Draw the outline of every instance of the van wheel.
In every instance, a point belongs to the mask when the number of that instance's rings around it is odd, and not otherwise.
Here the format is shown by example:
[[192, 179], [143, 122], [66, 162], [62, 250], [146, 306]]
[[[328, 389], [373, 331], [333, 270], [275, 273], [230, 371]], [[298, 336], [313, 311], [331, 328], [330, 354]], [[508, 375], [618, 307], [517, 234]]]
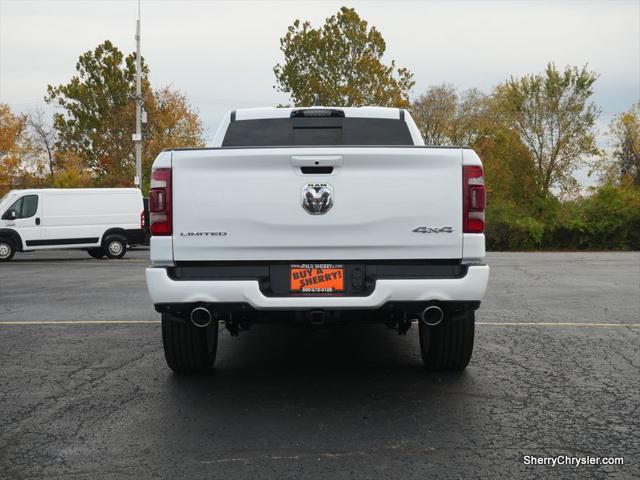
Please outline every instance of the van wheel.
[[216, 357], [218, 338], [218, 324], [214, 321], [210, 326], [202, 328], [192, 325], [188, 320], [176, 318], [169, 314], [164, 313], [162, 317], [162, 333], [165, 358], [168, 365], [175, 373], [187, 373], [206, 372], [212, 369]]
[[94, 258], [99, 259], [103, 258], [106, 254], [105, 250], [101, 247], [97, 247], [99, 248], [89, 248], [87, 251], [90, 256]]
[[103, 244], [103, 248], [107, 257], [110, 259], [118, 259], [122, 258], [125, 254], [127, 250], [127, 243], [126, 238], [118, 235], [114, 235], [106, 238]]
[[472, 309], [460, 312], [456, 312], [453, 316], [447, 315], [439, 325], [431, 326], [419, 322], [419, 335], [422, 358], [427, 370], [432, 371], [463, 371], [469, 363], [472, 355], [474, 341], [475, 319], [475, 313]]
[[16, 250], [14, 245], [12, 241], [4, 238], [0, 238], [0, 262], [7, 262], [12, 259], [14, 255]]

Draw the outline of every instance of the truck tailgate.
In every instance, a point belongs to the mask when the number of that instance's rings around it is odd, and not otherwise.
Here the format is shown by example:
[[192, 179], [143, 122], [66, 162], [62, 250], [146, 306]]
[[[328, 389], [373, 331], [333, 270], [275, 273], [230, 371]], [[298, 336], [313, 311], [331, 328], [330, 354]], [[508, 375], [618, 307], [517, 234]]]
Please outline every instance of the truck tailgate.
[[[290, 260], [456, 259], [462, 257], [462, 149], [407, 147], [349, 147], [291, 148], [207, 149], [174, 151], [172, 155], [173, 211], [173, 252], [175, 261]], [[311, 214], [302, 207], [303, 189], [310, 184], [327, 184], [332, 191], [333, 205], [325, 214]], [[332, 174], [302, 173], [301, 165], [316, 165], [333, 166]]]

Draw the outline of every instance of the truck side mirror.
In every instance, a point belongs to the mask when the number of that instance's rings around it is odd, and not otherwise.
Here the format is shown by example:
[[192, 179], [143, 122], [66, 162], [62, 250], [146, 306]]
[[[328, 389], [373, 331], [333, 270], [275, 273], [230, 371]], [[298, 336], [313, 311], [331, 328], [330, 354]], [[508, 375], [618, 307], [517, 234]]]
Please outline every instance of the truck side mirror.
[[11, 209], [12, 210], [9, 210], [4, 214], [2, 218], [6, 220], [14, 220], [17, 218], [17, 214], [15, 210]]

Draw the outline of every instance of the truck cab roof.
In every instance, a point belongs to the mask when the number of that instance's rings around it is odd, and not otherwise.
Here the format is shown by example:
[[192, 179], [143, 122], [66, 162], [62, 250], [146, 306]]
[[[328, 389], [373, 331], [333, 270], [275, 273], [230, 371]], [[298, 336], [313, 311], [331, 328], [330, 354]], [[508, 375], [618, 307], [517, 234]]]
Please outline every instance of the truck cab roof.
[[230, 116], [237, 120], [249, 120], [279, 118], [288, 118], [297, 113], [307, 113], [311, 116], [322, 116], [326, 112], [329, 117], [331, 112], [342, 113], [345, 118], [368, 118], [391, 119], [403, 119], [406, 113], [405, 109], [398, 108], [370, 106], [356, 107], [318, 106], [310, 107], [266, 107], [239, 109], [230, 112]]
[[[349, 123], [357, 122], [361, 123], [368, 120], [379, 123], [378, 128], [388, 129], [380, 124], [394, 120], [405, 123], [404, 131], [408, 133], [408, 139], [403, 142], [404, 145], [424, 146], [424, 141], [415, 123], [407, 110], [400, 108], [369, 106], [358, 107], [313, 106], [309, 107], [267, 107], [239, 109], [228, 112], [223, 119], [210, 146], [217, 148], [225, 145], [225, 137], [234, 122], [251, 122], [255, 123], [263, 120], [265, 125], [290, 121], [321, 122], [324, 117], [327, 121], [333, 120], [338, 122], [342, 119], [351, 119]], [[245, 127], [254, 133], [263, 128], [256, 125]], [[242, 138], [243, 133], [238, 132]]]

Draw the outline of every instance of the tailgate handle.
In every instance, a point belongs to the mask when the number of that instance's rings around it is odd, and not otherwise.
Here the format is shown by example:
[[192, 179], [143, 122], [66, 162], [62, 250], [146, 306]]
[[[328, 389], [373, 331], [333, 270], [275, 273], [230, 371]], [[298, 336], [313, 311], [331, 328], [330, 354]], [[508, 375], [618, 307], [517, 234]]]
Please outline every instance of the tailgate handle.
[[343, 165], [343, 155], [295, 155], [290, 157], [291, 165], [295, 167], [338, 167]]
[[301, 167], [300, 167], [302, 174], [329, 174], [333, 173], [334, 166], [303, 166]]

